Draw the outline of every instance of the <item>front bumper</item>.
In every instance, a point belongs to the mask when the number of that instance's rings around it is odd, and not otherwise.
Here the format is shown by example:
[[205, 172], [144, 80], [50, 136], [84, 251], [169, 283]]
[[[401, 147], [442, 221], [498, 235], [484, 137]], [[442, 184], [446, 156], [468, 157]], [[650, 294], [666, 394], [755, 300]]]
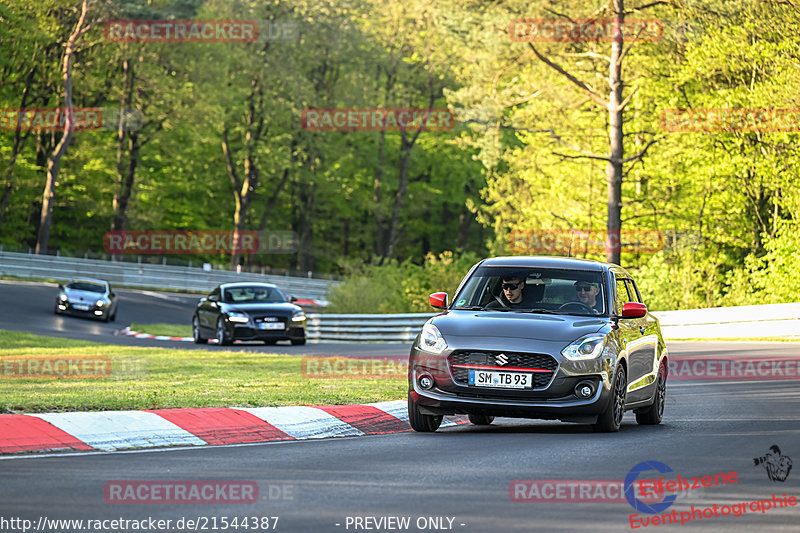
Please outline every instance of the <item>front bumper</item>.
[[99, 308], [94, 305], [90, 305], [88, 309], [77, 309], [74, 307], [75, 303], [67, 301], [56, 300], [56, 306], [60, 313], [75, 315], [93, 318], [104, 318], [109, 310], [110, 306], [106, 306]]
[[[497, 338], [497, 344], [486, 338], [466, 343], [455, 343], [448, 337], [448, 349], [438, 356], [419, 350], [416, 341], [410, 355], [409, 374], [409, 389], [411, 397], [417, 404], [421, 412], [432, 415], [477, 414], [523, 418], [556, 419], [586, 423], [591, 423], [606, 408], [611, 397], [611, 380], [617, 363], [616, 357], [605, 354], [596, 359], [585, 361], [572, 361], [562, 356], [563, 342], [539, 341], [516, 342]], [[490, 387], [476, 387], [456, 378], [450, 354], [466, 350], [479, 350], [483, 352], [514, 354], [534, 354], [550, 356], [557, 364], [548, 379], [534, 380], [534, 389], [510, 389]], [[594, 385], [594, 393], [588, 398], [580, 398], [574, 390], [578, 384], [587, 381]], [[419, 377], [426, 374], [434, 379], [434, 386], [424, 390], [419, 383]]]
[[232, 340], [298, 340], [306, 338], [304, 326], [294, 326], [290, 325], [287, 329], [279, 330], [259, 330], [249, 325], [232, 323], [227, 323], [228, 333]]

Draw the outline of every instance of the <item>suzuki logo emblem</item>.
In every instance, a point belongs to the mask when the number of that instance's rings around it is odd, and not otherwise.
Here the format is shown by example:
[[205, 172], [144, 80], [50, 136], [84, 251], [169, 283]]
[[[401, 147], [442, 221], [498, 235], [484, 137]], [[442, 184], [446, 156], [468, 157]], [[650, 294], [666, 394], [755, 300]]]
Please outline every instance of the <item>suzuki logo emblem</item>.
[[506, 365], [508, 362], [508, 357], [504, 354], [500, 353], [496, 358], [496, 363], [499, 365]]

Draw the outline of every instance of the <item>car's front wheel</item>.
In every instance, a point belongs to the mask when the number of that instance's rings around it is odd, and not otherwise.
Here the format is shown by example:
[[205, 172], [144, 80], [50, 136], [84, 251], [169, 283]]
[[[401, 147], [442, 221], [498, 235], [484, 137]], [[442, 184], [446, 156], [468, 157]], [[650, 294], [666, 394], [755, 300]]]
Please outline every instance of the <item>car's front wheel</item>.
[[417, 404], [411, 397], [409, 393], [408, 402], [408, 411], [410, 424], [413, 430], [419, 432], [435, 432], [439, 427], [443, 419], [443, 416], [428, 415], [421, 413]]
[[624, 367], [618, 366], [613, 384], [609, 401], [607, 406], [599, 416], [596, 422], [593, 426], [593, 429], [600, 432], [615, 432], [619, 430], [624, 413], [627, 388], [627, 384], [626, 373]]
[[491, 425], [494, 420], [495, 416], [485, 415], [471, 414], [467, 416], [471, 423], [475, 425]]
[[192, 322], [192, 334], [194, 343], [199, 344], [206, 344], [209, 340], [202, 337], [200, 331], [199, 320], [197, 316], [194, 316]]
[[216, 331], [216, 339], [220, 345], [232, 345], [232, 339], [228, 335], [222, 318], [220, 317], [217, 322]]
[[643, 409], [636, 409], [635, 414], [637, 423], [643, 425], [656, 425], [661, 423], [665, 406], [666, 388], [666, 371], [664, 366], [662, 365], [659, 370], [657, 381], [654, 401], [652, 405]]
[[305, 345], [306, 343], [306, 339], [304, 338], [300, 338], [302, 339], [291, 339], [291, 344], [294, 345]]

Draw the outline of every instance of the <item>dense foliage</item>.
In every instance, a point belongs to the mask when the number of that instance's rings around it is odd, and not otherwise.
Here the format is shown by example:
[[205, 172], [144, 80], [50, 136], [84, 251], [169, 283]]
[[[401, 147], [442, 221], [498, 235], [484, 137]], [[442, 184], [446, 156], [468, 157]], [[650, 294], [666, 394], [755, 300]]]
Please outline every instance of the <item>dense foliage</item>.
[[[613, 3], [600, 0], [352, 0], [172, 0], [91, 2], [86, 15], [92, 28], [78, 40], [72, 65], [74, 106], [109, 110], [135, 109], [143, 119], [137, 127], [75, 131], [58, 173], [49, 249], [102, 254], [104, 233], [112, 229], [147, 230], [235, 229], [295, 231], [301, 244], [298, 253], [243, 256], [244, 267], [275, 267], [349, 276], [352, 281], [332, 294], [333, 310], [426, 311], [429, 290], [451, 290], [478, 257], [509, 253], [509, 235], [516, 230], [603, 229], [607, 222], [606, 161], [609, 150], [609, 114], [588, 95], [607, 93], [610, 41], [532, 43], [549, 64], [508, 35], [509, 22], [517, 18], [608, 18]], [[626, 17], [662, 20], [663, 38], [626, 43], [623, 66], [624, 142], [625, 163], [621, 205], [622, 229], [662, 231], [666, 246], [661, 252], [622, 253], [621, 263], [635, 271], [652, 308], [669, 309], [798, 300], [800, 283], [800, 157], [797, 126], [786, 131], [669, 131], [660, 119], [670, 109], [798, 109], [800, 90], [800, 9], [788, 2], [751, 0], [643, 1], [625, 3]], [[66, 42], [79, 20], [81, 0], [16, 0], [0, 5], [0, 108], [60, 107], [65, 99], [61, 67]], [[1, 127], [0, 132], [0, 245], [27, 248], [36, 245], [48, 155], [59, 142], [59, 131], [30, 131]], [[104, 22], [117, 19], [254, 19], [296, 29], [276, 39], [246, 43], [119, 43], [104, 37]], [[313, 131], [303, 128], [299, 117], [305, 108], [450, 107], [458, 120], [456, 129], [440, 132]], [[238, 262], [238, 257], [192, 257], [222, 263]], [[606, 254], [591, 252], [579, 255], [603, 260]]]

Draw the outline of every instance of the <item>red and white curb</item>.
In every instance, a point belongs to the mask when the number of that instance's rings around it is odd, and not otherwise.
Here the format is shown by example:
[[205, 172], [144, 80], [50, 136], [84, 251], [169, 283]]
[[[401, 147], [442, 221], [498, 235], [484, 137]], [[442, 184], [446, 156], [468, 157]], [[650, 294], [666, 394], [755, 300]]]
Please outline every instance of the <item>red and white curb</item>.
[[[259, 407], [253, 408], [186, 408], [133, 411], [76, 412], [32, 414], [0, 414], [0, 454], [28, 452], [94, 450], [110, 451], [171, 446], [196, 446], [315, 439], [335, 437], [372, 435], [410, 431], [405, 400], [366, 404], [323, 406]], [[466, 423], [465, 416], [445, 417], [442, 428]]]
[[[141, 339], [167, 340], [170, 341], [187, 341], [185, 342], [193, 341], [193, 337], [182, 337], [166, 336], [160, 335], [158, 336], [150, 334], [136, 332], [131, 330], [129, 326], [115, 332], [115, 336], [130, 336]], [[210, 340], [209, 342], [216, 342], [215, 338]]]

